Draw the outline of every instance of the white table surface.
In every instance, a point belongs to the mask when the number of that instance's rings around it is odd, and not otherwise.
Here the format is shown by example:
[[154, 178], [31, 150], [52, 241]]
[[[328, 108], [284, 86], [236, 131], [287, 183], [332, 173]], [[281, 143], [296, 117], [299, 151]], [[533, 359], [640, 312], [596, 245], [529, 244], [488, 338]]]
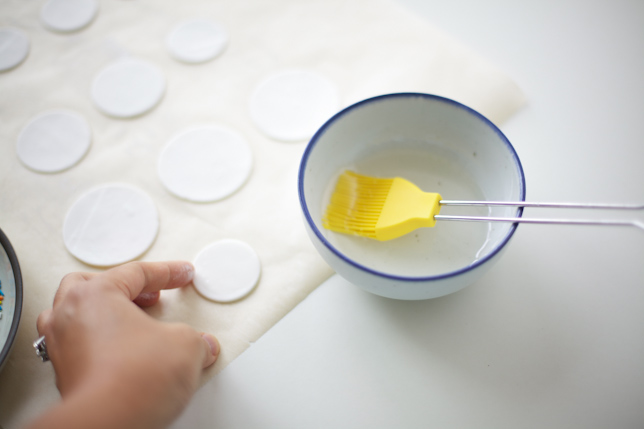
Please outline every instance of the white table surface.
[[[262, 428], [435, 428], [644, 428], [644, 231], [626, 228], [521, 225], [501, 261], [477, 283], [456, 294], [430, 301], [404, 302], [375, 297], [334, 275], [199, 392], [175, 427]], [[525, 170], [528, 200], [604, 202], [644, 202], [644, 3], [640, 0], [487, 0], [398, 0], [506, 71], [526, 93], [530, 104], [501, 127], [518, 152]]]

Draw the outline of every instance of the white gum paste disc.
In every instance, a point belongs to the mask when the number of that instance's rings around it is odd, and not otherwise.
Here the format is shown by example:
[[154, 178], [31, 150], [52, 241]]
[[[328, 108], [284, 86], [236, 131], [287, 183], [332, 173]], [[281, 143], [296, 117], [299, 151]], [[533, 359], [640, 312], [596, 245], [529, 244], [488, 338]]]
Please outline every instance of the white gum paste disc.
[[86, 26], [93, 20], [97, 13], [98, 9], [98, 4], [97, 0], [50, 0], [41, 8], [41, 20], [45, 27], [51, 30], [61, 32], [70, 32], [78, 30]]
[[0, 28], [0, 72], [14, 68], [22, 62], [28, 56], [30, 44], [28, 36], [23, 32], [14, 28]]
[[255, 288], [260, 276], [261, 266], [259, 258], [253, 248], [244, 242], [231, 239], [225, 239], [214, 243], [208, 246], [199, 253], [194, 262], [195, 270], [194, 285], [199, 293], [210, 300], [221, 302], [229, 302], [238, 300], [245, 296]]
[[227, 33], [223, 27], [217, 23], [201, 19], [196, 19], [179, 24], [166, 38], [166, 46], [170, 54], [179, 61], [190, 63], [201, 63], [212, 59], [219, 55], [224, 49], [228, 42], [228, 37]]
[[35, 117], [26, 125], [18, 136], [17, 145], [17, 153], [20, 160], [28, 167], [36, 171], [46, 173], [58, 172], [69, 168], [79, 162], [89, 149], [91, 141], [91, 129], [85, 118], [75, 112], [63, 110], [57, 110], [43, 113]]
[[171, 140], [161, 154], [158, 165], [158, 174], [162, 183], [172, 194], [187, 200], [197, 202], [210, 202], [222, 199], [233, 193], [244, 184], [251, 172], [253, 159], [251, 149], [242, 136], [228, 128], [211, 125], [188, 130], [178, 135]]
[[98, 109], [107, 115], [119, 118], [128, 118], [138, 116], [152, 109], [161, 99], [165, 90], [165, 79], [161, 70], [156, 66], [146, 61], [135, 59], [122, 59], [108, 66], [99, 73], [94, 80], [91, 92], [92, 99]]
[[118, 265], [132, 260], [143, 254], [154, 243], [159, 227], [159, 219], [156, 207], [152, 199], [140, 189], [125, 184], [110, 184], [93, 189], [79, 198], [68, 211], [63, 228], [63, 237], [65, 245], [71, 254], [80, 260], [90, 265], [104, 267]]
[[269, 77], [258, 85], [251, 97], [250, 104], [250, 115], [252, 120], [259, 129], [270, 138], [283, 141], [296, 141], [310, 138], [324, 122], [337, 112], [340, 105], [339, 96], [335, 85], [325, 77], [315, 72], [304, 70], [288, 70], [276, 74]]

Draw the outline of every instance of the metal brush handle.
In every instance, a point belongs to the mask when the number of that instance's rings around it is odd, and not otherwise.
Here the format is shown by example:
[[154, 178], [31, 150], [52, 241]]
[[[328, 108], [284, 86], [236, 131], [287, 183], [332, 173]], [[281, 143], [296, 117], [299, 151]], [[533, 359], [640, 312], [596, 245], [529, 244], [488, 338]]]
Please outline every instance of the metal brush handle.
[[[634, 226], [644, 230], [644, 222], [632, 220], [609, 220], [603, 219], [599, 220], [579, 219], [546, 219], [515, 217], [508, 218], [503, 217], [467, 216], [445, 215], [434, 215], [435, 220], [462, 221], [507, 222], [518, 223], [541, 224], [561, 224], [619, 226]], [[611, 204], [590, 204], [568, 203], [532, 202], [478, 201], [440, 200], [439, 205], [466, 206], [499, 206], [522, 207], [555, 208], [594, 209], [629, 210], [644, 210], [644, 205], [639, 205], [631, 204], [627, 205]]]
[[644, 210], [644, 205], [628, 204], [596, 204], [574, 203], [531, 202], [519, 201], [518, 202], [500, 201], [476, 201], [454, 200], [440, 200], [439, 205], [470, 206], [500, 206], [529, 207], [552, 208], [568, 208], [591, 209], [615, 209], [638, 210]]

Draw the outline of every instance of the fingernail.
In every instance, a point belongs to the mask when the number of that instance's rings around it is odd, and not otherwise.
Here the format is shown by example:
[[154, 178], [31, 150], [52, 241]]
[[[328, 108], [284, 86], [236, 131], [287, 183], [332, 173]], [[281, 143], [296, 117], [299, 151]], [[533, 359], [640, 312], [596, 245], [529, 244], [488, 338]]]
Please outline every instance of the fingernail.
[[187, 263], [183, 265], [182, 276], [185, 280], [186, 282], [190, 282], [193, 280], [194, 276], [194, 267], [191, 263]]
[[150, 301], [157, 298], [158, 294], [158, 292], [143, 292], [136, 298], [139, 300], [146, 301]]
[[153, 305], [157, 303], [160, 297], [160, 292], [145, 292], [140, 294], [134, 299], [134, 303], [141, 307], [148, 307]]
[[202, 333], [201, 335], [206, 341], [209, 344], [211, 352], [213, 356], [218, 356], [218, 355], [220, 351], [220, 346], [218, 341], [214, 336], [210, 334]]

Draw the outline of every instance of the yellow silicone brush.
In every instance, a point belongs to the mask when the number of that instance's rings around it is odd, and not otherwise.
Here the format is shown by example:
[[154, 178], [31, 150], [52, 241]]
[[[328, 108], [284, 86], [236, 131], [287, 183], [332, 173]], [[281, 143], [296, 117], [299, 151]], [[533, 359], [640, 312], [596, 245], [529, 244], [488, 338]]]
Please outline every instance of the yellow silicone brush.
[[422, 227], [433, 227], [438, 220], [501, 222], [524, 223], [634, 226], [644, 229], [644, 224], [639, 221], [608, 220], [550, 219], [532, 219], [520, 217], [507, 218], [501, 217], [456, 216], [438, 214], [442, 205], [481, 206], [503, 206], [528, 207], [606, 209], [628, 209], [643, 210], [644, 205], [587, 204], [565, 203], [549, 203], [493, 201], [467, 201], [443, 200], [440, 194], [423, 191], [412, 183], [402, 178], [378, 178], [361, 175], [351, 171], [346, 171], [340, 175], [323, 219], [323, 226], [330, 230], [342, 233], [361, 236], [383, 241], [394, 239]]
[[436, 223], [434, 216], [439, 213], [441, 196], [436, 193], [426, 193], [410, 182], [399, 177], [383, 179], [360, 175], [351, 171], [347, 171], [340, 175], [322, 223], [325, 228], [338, 232], [363, 236], [383, 241], [399, 237], [421, 227], [432, 227]]

